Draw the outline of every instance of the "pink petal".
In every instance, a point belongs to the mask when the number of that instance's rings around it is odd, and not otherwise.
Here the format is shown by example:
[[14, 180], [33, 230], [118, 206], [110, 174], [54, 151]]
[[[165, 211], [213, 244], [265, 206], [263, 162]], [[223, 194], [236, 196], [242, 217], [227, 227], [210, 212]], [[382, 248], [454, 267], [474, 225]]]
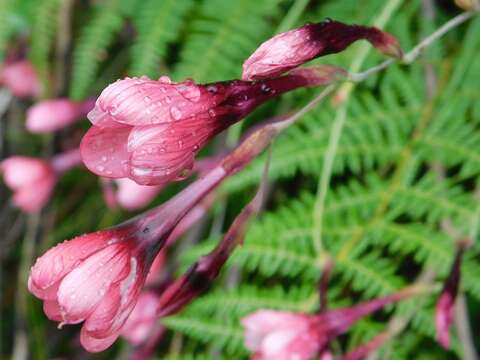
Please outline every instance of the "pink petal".
[[128, 146], [132, 153], [130, 161], [131, 169], [131, 178], [140, 184], [147, 185], [160, 184], [185, 178], [193, 167], [194, 159], [199, 150], [216, 134], [227, 124], [215, 118], [211, 119], [207, 113], [196, 117], [192, 117], [181, 122], [162, 126], [137, 126], [130, 133]]
[[35, 295], [40, 298], [47, 298], [45, 297], [49, 288], [58, 282], [68, 273], [83, 260], [92, 254], [106, 247], [110, 241], [115, 240], [120, 235], [115, 231], [110, 231], [100, 231], [95, 233], [83, 235], [57, 245], [48, 251], [36, 261], [30, 272], [29, 285], [29, 290]]
[[98, 335], [109, 330], [114, 318], [117, 316], [121, 305], [119, 285], [117, 284], [110, 287], [109, 291], [104, 295], [102, 300], [91, 314], [86, 320], [83, 326], [88, 333], [92, 336], [104, 337]]
[[130, 155], [127, 150], [127, 139], [132, 128], [130, 126], [120, 125], [110, 122], [110, 126], [105, 128], [94, 126], [89, 129], [81, 141], [81, 154], [84, 162], [88, 169], [99, 176], [114, 178], [127, 177], [128, 173], [128, 160]]
[[96, 307], [103, 299], [109, 290], [111, 285], [125, 278], [129, 272], [129, 253], [124, 244], [116, 243], [105, 248], [90, 256], [63, 278], [58, 291], [58, 301], [62, 310], [64, 322], [69, 323], [76, 323], [84, 320], [94, 311]]
[[204, 112], [220, 103], [224, 98], [224, 94], [218, 91], [210, 92], [205, 88], [191, 81], [175, 84], [165, 81], [157, 81], [144, 78], [127, 78], [111, 84], [105, 89], [97, 100], [96, 109], [88, 116], [92, 123], [103, 128], [106, 114], [110, 114], [116, 122], [132, 125], [150, 125], [182, 120], [191, 116]]

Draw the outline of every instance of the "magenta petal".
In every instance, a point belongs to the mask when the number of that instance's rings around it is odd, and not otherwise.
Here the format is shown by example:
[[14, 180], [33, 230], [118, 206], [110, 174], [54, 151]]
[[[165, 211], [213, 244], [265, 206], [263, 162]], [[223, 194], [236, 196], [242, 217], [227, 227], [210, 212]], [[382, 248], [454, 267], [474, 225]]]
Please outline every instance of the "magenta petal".
[[81, 154], [84, 162], [88, 169], [99, 176], [114, 178], [128, 177], [128, 164], [129, 154], [127, 150], [127, 145], [128, 137], [132, 127], [114, 123], [110, 123], [110, 126], [103, 128], [95, 126], [91, 127], [82, 139], [81, 146]]

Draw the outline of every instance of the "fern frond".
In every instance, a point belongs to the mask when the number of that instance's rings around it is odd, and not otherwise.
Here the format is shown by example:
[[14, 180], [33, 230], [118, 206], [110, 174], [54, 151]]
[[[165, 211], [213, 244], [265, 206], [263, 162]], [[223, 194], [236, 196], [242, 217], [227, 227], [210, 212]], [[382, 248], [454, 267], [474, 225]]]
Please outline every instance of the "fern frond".
[[50, 66], [50, 56], [56, 32], [58, 19], [58, 14], [61, 3], [59, 0], [46, 0], [38, 3], [32, 28], [31, 45], [29, 55], [31, 61], [38, 73], [43, 86], [44, 95], [48, 96], [50, 89], [50, 74], [49, 70]]
[[70, 89], [70, 97], [76, 100], [80, 100], [86, 97], [89, 93], [90, 87], [94, 83], [100, 64], [104, 60], [107, 55], [107, 49], [115, 39], [116, 34], [123, 28], [123, 17], [115, 1], [111, 1], [104, 4], [100, 5], [95, 9], [91, 19], [83, 28], [73, 53], [73, 60], [72, 77]]
[[205, 0], [199, 8], [197, 17], [193, 21], [187, 32], [186, 40], [180, 54], [180, 61], [174, 73], [175, 77], [179, 80], [189, 77], [201, 82], [232, 78], [238, 78], [241, 73], [241, 64], [256, 47], [273, 32], [272, 25], [266, 20], [267, 16], [271, 18], [276, 16], [278, 1], [274, 0], [260, 1], [253, 0], [235, 1], [213, 0]]
[[182, 1], [168, 0], [163, 1], [151, 0], [143, 3], [137, 15], [133, 18], [138, 30], [138, 36], [132, 48], [132, 60], [129, 73], [136, 76], [146, 75], [152, 78], [158, 78], [159, 74], [159, 63], [167, 55], [167, 46], [175, 41], [179, 38], [185, 17], [194, 4], [191, 0]]

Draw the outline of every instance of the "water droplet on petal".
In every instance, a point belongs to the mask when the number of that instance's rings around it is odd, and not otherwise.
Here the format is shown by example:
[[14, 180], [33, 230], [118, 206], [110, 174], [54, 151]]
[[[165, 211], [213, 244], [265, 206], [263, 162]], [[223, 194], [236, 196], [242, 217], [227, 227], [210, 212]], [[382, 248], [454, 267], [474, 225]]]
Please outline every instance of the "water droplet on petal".
[[218, 91], [218, 89], [216, 85], [211, 85], [207, 86], [207, 91], [213, 94], [217, 93]]
[[193, 149], [194, 153], [195, 152], [199, 150], [199, 146], [195, 144], [192, 149]]
[[170, 84], [172, 83], [171, 79], [167, 76], [161, 76], [159, 79], [159, 81], [166, 84]]
[[149, 175], [152, 173], [152, 169], [150, 168], [133, 167], [132, 170], [132, 174], [136, 176], [144, 176]]
[[260, 88], [262, 92], [267, 93], [271, 91], [271, 89], [268, 85], [264, 83], [265, 84], [262, 84]]
[[171, 97], [167, 96], [165, 98], [165, 102], [167, 103], [171, 103], [172, 101]]
[[183, 141], [182, 140], [178, 140], [178, 145], [181, 150], [183, 147]]
[[101, 165], [97, 165], [96, 168], [99, 172], [103, 172], [105, 169], [105, 167]]
[[182, 116], [182, 114], [180, 110], [176, 107], [172, 107], [170, 110], [171, 115], [175, 120], [179, 120]]
[[216, 113], [214, 109], [212, 109], [208, 110], [208, 112], [209, 116], [213, 118], [214, 117], [216, 116]]
[[107, 156], [103, 155], [101, 158], [101, 159], [103, 162], [107, 162], [108, 159]]
[[144, 102], [146, 103], [150, 103], [152, 101], [151, 97], [147, 96], [144, 97]]

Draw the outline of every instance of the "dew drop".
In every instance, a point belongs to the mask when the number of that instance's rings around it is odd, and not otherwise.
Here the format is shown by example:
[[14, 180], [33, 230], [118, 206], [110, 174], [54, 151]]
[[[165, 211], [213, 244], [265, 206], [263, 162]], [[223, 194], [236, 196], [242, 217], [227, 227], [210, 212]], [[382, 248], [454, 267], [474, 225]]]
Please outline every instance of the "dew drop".
[[176, 107], [171, 107], [170, 111], [171, 115], [175, 120], [179, 120], [182, 116], [182, 114], [180, 110]]
[[192, 149], [193, 149], [194, 153], [195, 152], [199, 150], [199, 146], [196, 144], [195, 144]]
[[107, 156], [103, 155], [101, 158], [101, 159], [103, 162], [107, 162], [108, 159]]
[[161, 83], [170, 84], [172, 83], [171, 79], [167, 76], [161, 76], [159, 79], [159, 80]]
[[144, 176], [149, 175], [152, 173], [152, 169], [150, 168], [133, 167], [132, 170], [132, 174], [136, 176]]
[[268, 85], [264, 83], [265, 84], [262, 84], [260, 88], [262, 92], [267, 93], [271, 91], [271, 89]]
[[172, 102], [172, 98], [168, 96], [165, 97], [165, 102], [167, 103], [171, 103]]
[[144, 102], [146, 103], [150, 103], [152, 101], [151, 97], [147, 96], [144, 97]]
[[213, 94], [217, 93], [218, 91], [218, 89], [216, 85], [211, 85], [207, 86], [207, 91]]
[[181, 150], [183, 147], [183, 141], [182, 140], [178, 140], [178, 145]]
[[208, 109], [208, 113], [210, 117], [215, 117], [216, 115], [216, 113], [214, 109], [210, 109], [209, 111]]
[[101, 165], [97, 165], [96, 168], [98, 171], [103, 172], [105, 169], [105, 167]]

